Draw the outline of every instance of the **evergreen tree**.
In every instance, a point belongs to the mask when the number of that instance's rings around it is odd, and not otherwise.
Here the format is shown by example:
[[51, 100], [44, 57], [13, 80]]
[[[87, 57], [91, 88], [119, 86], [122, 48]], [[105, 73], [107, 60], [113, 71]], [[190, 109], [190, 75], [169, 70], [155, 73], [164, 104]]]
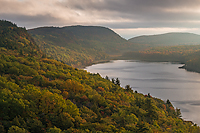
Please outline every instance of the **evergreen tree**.
[[117, 77], [116, 79], [116, 83], [115, 84], [119, 86], [120, 86], [120, 81]]

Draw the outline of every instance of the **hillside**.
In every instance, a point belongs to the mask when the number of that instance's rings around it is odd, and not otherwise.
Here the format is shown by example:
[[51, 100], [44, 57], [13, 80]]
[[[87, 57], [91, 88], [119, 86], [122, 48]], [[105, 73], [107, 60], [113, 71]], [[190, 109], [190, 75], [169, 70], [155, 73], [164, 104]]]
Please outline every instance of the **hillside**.
[[124, 52], [121, 57], [117, 58], [124, 59], [130, 59], [148, 61], [157, 61], [161, 62], [165, 61], [174, 62], [179, 62], [185, 64], [182, 68], [184, 68], [189, 71], [200, 72], [200, 62], [199, 64], [200, 56], [200, 35], [198, 35], [190, 33], [166, 33], [168, 34], [155, 35], [145, 36], [141, 36], [130, 39], [129, 38], [129, 42], [132, 42], [135, 47], [139, 49], [126, 52]]
[[111, 54], [118, 54], [126, 47], [130, 45], [127, 41], [111, 30], [107, 28], [103, 27], [91, 26], [67, 26], [69, 27], [64, 27], [60, 28], [56, 27], [43, 27], [29, 30], [28, 32], [31, 34], [41, 49], [44, 50], [47, 55], [52, 56], [54, 59], [63, 61], [69, 65], [76, 67], [77, 67], [90, 64], [95, 61], [102, 60], [106, 60], [109, 56]]
[[185, 57], [185, 64], [182, 68], [186, 69], [186, 70], [200, 73], [200, 49], [199, 49], [195, 52], [191, 53], [186, 56]]
[[148, 61], [159, 62], [178, 62], [186, 65], [180, 68], [183, 68], [189, 71], [192, 71], [200, 73], [200, 45], [179, 45], [177, 46], [167, 46], [153, 47], [147, 48], [143, 50], [137, 51], [132, 51], [124, 53], [123, 54], [120, 58], [120, 59], [124, 59], [128, 60], [128, 59]]
[[135, 44], [143, 44], [143, 45], [145, 44], [151, 47], [154, 46], [166, 46], [183, 45], [196, 45], [200, 44], [200, 35], [189, 33], [168, 33], [164, 34], [154, 35], [143, 36], [135, 37], [128, 40], [129, 41]]
[[25, 28], [21, 28], [17, 27], [17, 25], [7, 21], [1, 21], [0, 24], [0, 47], [4, 49], [5, 50], [13, 50], [15, 53], [19, 53], [21, 55], [31, 55], [29, 56], [37, 55], [41, 55], [42, 53], [38, 46], [35, 42], [33, 38], [28, 34]]
[[[3, 133], [7, 132], [10, 133], [16, 132], [25, 133], [51, 133], [55, 132], [68, 133], [74, 132], [78, 133], [99, 132], [192, 132], [199, 132], [200, 128], [196, 125], [182, 120], [180, 110], [173, 107], [169, 100], [165, 102], [159, 99], [151, 97], [151, 94], [145, 95], [132, 91], [128, 85], [127, 85], [125, 89], [121, 88], [119, 80], [112, 79], [112, 83], [108, 78], [104, 79], [98, 74], [92, 74], [85, 71], [74, 68], [56, 60], [45, 58], [40, 50], [35, 47], [36, 45], [34, 42], [26, 44], [24, 48], [28, 47], [34, 49], [35, 53], [30, 53], [22, 48], [18, 41], [13, 39], [12, 49], [3, 43], [0, 49], [0, 132]], [[25, 38], [29, 36], [26, 30], [6, 21], [0, 21], [1, 40], [13, 35], [16, 39], [21, 38]], [[15, 31], [17, 31], [24, 34], [15, 34]], [[10, 34], [3, 34], [8, 30]], [[26, 40], [31, 42], [31, 37]], [[18, 52], [17, 47], [21, 47]], [[21, 51], [25, 51], [22, 55]]]

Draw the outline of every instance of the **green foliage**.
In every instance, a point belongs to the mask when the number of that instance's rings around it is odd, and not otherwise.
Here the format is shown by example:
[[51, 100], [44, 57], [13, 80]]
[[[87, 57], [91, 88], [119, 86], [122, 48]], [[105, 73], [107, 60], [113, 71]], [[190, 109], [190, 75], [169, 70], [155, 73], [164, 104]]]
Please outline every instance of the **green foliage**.
[[0, 131], [11, 133], [24, 133], [28, 132], [32, 133], [59, 132], [69, 133], [74, 132], [146, 132], [199, 132], [200, 128], [192, 123], [184, 121], [180, 117], [180, 109], [174, 109], [169, 100], [166, 103], [159, 99], [153, 98], [149, 95], [145, 96], [143, 94], [135, 93], [130, 90], [130, 86], [127, 86], [126, 89], [120, 87], [119, 79], [115, 80], [113, 79], [114, 83], [111, 82], [108, 77], [105, 79], [98, 74], [92, 74], [82, 70], [76, 69], [56, 60], [45, 58], [39, 55], [33, 57], [19, 54], [6, 47], [0, 55], [1, 68], [0, 79]]
[[26, 29], [17, 27], [16, 24], [12, 24], [11, 22], [0, 20], [0, 47], [3, 48], [7, 48], [1, 50], [10, 50], [10, 49], [19, 54], [20, 53], [22, 55], [29, 55], [34, 56], [40, 54], [42, 54], [41, 53], [38, 46], [35, 43], [32, 37], [27, 33]]
[[43, 123], [39, 120], [37, 119], [31, 119], [29, 120], [28, 118], [27, 122], [27, 126], [29, 127], [27, 127], [30, 132], [32, 133], [36, 133], [40, 132], [41, 133], [45, 132]]
[[200, 36], [196, 34], [188, 33], [168, 33], [164, 34], [152, 35], [144, 36], [140, 36], [129, 39], [129, 41], [134, 43], [135, 44], [140, 44], [140, 45], [144, 44], [147, 46], [145, 47], [166, 46], [183, 45], [196, 45], [200, 43]]
[[88, 26], [71, 26], [67, 27], [60, 28], [52, 27], [45, 27], [33, 29], [29, 30], [29, 32], [33, 37], [36, 41], [39, 46], [47, 55], [52, 57], [57, 60], [62, 61], [69, 65], [76, 67], [92, 64], [94, 61], [105, 60], [109, 57], [108, 54], [118, 54], [123, 50], [128, 49], [128, 47], [132, 45], [129, 42], [122, 38], [111, 30], [107, 28], [102, 27]]
[[131, 59], [147, 61], [151, 61], [166, 62], [178, 62], [186, 64], [181, 68], [187, 69], [185, 70], [191, 71], [200, 72], [200, 50], [200, 45], [184, 45], [182, 46], [171, 46], [157, 47], [147, 48], [143, 50], [139, 51], [135, 51], [129, 52], [124, 53], [121, 57], [123, 59]]
[[47, 133], [62, 133], [62, 130], [56, 127], [52, 128], [49, 128], [47, 131]]
[[1, 133], [5, 133], [7, 131], [5, 130], [3, 125], [0, 125], [0, 131]]
[[13, 126], [9, 128], [8, 133], [28, 133], [28, 131], [27, 130], [23, 128], [19, 128], [18, 126]]

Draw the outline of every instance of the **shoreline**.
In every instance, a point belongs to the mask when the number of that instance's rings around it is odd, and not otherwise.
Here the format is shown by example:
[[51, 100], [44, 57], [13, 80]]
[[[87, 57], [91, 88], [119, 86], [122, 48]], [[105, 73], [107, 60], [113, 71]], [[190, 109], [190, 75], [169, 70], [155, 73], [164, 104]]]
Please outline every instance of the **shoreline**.
[[[191, 72], [200, 73], [200, 70], [197, 70], [192, 68], [188, 68], [186, 64], [182, 62], [178, 61], [162, 61], [148, 60], [137, 60], [137, 61], [146, 62], [166, 62], [174, 64], [181, 64], [183, 65], [177, 68], [179, 69], [183, 69], [189, 72]], [[123, 60], [136, 61], [136, 60], [137, 59], [132, 59], [118, 58], [112, 58], [105, 60], [101, 60], [95, 61], [90, 64], [81, 66], [82, 67], [78, 67], [78, 69], [84, 70], [86, 67], [91, 66], [96, 64], [107, 63], [113, 60]]]
[[[180, 64], [180, 65], [184, 63], [178, 62], [171, 62], [167, 61], [170, 63], [175, 64]], [[191, 122], [190, 119], [186, 118], [181, 118], [184, 120], [182, 121], [187, 121]], [[143, 92], [138, 92], [140, 93], [144, 95], [146, 94]], [[193, 120], [192, 123], [194, 124], [197, 122]], [[137, 60], [137, 61], [141, 62], [139, 61], [143, 62], [145, 61]], [[158, 96], [153, 96], [157, 98], [158, 98]], [[151, 62], [156, 62], [154, 61], [148, 61]], [[158, 61], [161, 63], [165, 61], [160, 62], [162, 61]], [[165, 99], [163, 99], [159, 97], [159, 98], [163, 100]], [[175, 107], [176, 107], [174, 104], [172, 105]], [[181, 67], [185, 66], [183, 65], [184, 66], [179, 66]], [[189, 70], [184, 69], [187, 71]], [[178, 67], [177, 67], [177, 68], [181, 69]], [[123, 60], [126, 61], [128, 60]], [[116, 58], [115, 60], [117, 60]], [[146, 60], [145, 62], [147, 62]], [[111, 61], [111, 60], [110, 59], [110, 61]], [[131, 61], [131, 60], [130, 59], [130, 61]], [[132, 59], [132, 61], [133, 61], [133, 60]], [[103, 61], [103, 63], [104, 63], [104, 62]], [[182, 69], [183, 69], [183, 68], [182, 67]], [[124, 87], [123, 86], [123, 88], [124, 88]], [[172, 102], [173, 102], [173, 101], [172, 100]], [[182, 113], [182, 110], [181, 111]]]
[[78, 69], [82, 69], [82, 70], [89, 66], [91, 66], [95, 64], [106, 63], [111, 61], [111, 59], [107, 60], [100, 60], [92, 62], [91, 64], [85, 65], [78, 67]]

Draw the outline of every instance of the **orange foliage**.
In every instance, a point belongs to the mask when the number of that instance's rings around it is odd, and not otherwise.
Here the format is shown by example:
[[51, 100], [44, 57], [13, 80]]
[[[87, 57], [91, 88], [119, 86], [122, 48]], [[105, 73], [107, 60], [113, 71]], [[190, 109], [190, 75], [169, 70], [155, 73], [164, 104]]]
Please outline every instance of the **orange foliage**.
[[105, 88], [99, 87], [95, 90], [100, 91], [106, 91], [103, 89]]

